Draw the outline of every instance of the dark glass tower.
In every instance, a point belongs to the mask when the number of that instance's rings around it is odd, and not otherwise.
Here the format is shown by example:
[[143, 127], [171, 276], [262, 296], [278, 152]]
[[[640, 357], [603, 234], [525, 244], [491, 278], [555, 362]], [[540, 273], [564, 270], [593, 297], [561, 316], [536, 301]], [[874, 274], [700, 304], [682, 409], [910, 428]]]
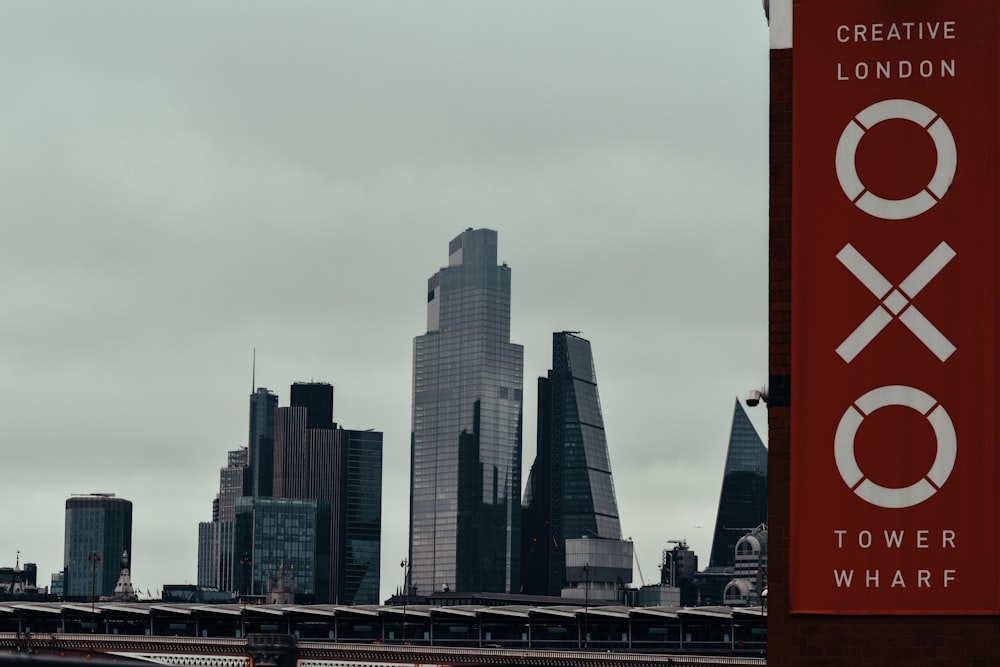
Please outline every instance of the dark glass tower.
[[267, 497], [273, 494], [273, 467], [275, 416], [278, 405], [278, 396], [265, 388], [258, 388], [250, 398], [249, 439], [249, 464], [252, 476], [251, 487], [246, 494], [256, 497]]
[[[382, 469], [382, 432], [340, 429], [332, 420], [334, 388], [328, 383], [312, 382], [291, 385], [291, 406], [278, 408], [278, 396], [263, 388], [251, 395], [250, 448], [229, 453], [229, 466], [222, 470], [220, 492], [213, 504], [213, 519], [199, 525], [199, 584], [256, 595], [265, 595], [269, 572], [273, 576], [284, 566], [294, 593], [313, 602], [341, 604], [377, 604], [379, 594]], [[292, 528], [303, 531], [301, 535], [290, 535]]]
[[213, 503], [212, 521], [199, 523], [197, 585], [225, 591], [239, 590], [234, 564], [241, 555], [233, 552], [233, 528], [236, 501], [243, 496], [258, 497], [269, 497], [273, 496], [275, 418], [278, 405], [278, 396], [266, 388], [258, 388], [250, 395], [248, 447], [239, 450], [229, 451], [228, 466], [220, 470], [220, 491]]
[[327, 383], [307, 382], [296, 382], [291, 386], [290, 395], [290, 406], [306, 408], [308, 417], [306, 427], [310, 429], [329, 429], [334, 428], [333, 417], [333, 410], [334, 390], [333, 386]]
[[291, 388], [291, 406], [277, 409], [275, 421], [274, 452], [274, 493], [275, 497], [319, 500], [329, 506], [330, 525], [325, 531], [329, 538], [329, 573], [325, 578], [330, 582], [328, 597], [316, 600], [340, 604], [378, 604], [379, 586], [381, 511], [382, 433], [375, 431], [356, 431], [339, 428], [332, 420], [334, 391], [330, 383], [294, 383]]
[[236, 503], [234, 527], [234, 567], [236, 587], [241, 595], [267, 595], [268, 573], [275, 573], [283, 567], [294, 573], [294, 592], [310, 601], [327, 602], [331, 601], [330, 560], [330, 503], [312, 499], [267, 497], [263, 498], [243, 497]]
[[488, 229], [469, 229], [450, 242], [448, 265], [429, 278], [427, 290], [427, 333], [414, 339], [410, 517], [410, 583], [418, 592], [431, 593], [447, 586], [456, 591], [483, 592], [516, 592], [520, 578], [520, 491], [523, 348], [510, 342], [511, 269], [497, 263], [497, 232]]
[[[621, 530], [590, 342], [571, 332], [553, 333], [553, 362], [547, 378], [539, 378], [537, 453], [527, 484], [524, 503], [523, 590], [527, 594], [560, 595], [566, 583], [566, 541], [577, 538], [621, 540]], [[628, 574], [621, 577], [631, 577], [631, 565], [628, 561]]]
[[64, 588], [66, 598], [88, 599], [92, 596], [108, 596], [113, 593], [121, 570], [123, 553], [132, 554], [132, 503], [113, 494], [75, 495], [67, 499], [65, 505]]
[[338, 601], [343, 604], [379, 604], [381, 528], [382, 452], [382, 432], [342, 430], [342, 438], [345, 446], [341, 485], [346, 491], [343, 495], [340, 526], [338, 575], [336, 579], [339, 583]]
[[742, 405], [736, 400], [713, 541], [709, 567], [713, 569], [733, 568], [735, 560], [735, 547], [738, 540], [761, 524], [767, 523], [767, 450], [749, 419]]

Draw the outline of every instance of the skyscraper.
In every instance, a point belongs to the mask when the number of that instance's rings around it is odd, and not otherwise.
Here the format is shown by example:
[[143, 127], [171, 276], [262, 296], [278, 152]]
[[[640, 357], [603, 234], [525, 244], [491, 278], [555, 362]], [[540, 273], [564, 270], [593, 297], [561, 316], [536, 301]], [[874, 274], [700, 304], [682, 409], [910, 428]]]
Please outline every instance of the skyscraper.
[[248, 465], [248, 449], [242, 448], [228, 452], [228, 465], [220, 470], [220, 490], [213, 502], [212, 522], [203, 522], [199, 524], [199, 551], [197, 580], [199, 586], [225, 591], [235, 590], [232, 547], [233, 541], [233, 525], [236, 503], [242, 496], [250, 494], [250, 473], [251, 469]]
[[410, 539], [410, 586], [427, 594], [447, 587], [457, 591], [484, 592], [510, 592], [517, 589], [520, 578], [520, 490], [523, 347], [510, 342], [510, 268], [497, 264], [497, 234], [494, 230], [469, 228], [450, 242], [448, 264], [429, 279], [427, 290], [427, 332], [414, 339], [411, 454]]
[[710, 569], [733, 568], [735, 559], [735, 547], [738, 540], [761, 524], [767, 523], [767, 450], [741, 404], [737, 399], [734, 411], [709, 565]]
[[622, 540], [619, 517], [590, 342], [572, 332], [553, 333], [552, 367], [547, 378], [539, 378], [538, 404], [537, 455], [530, 472], [524, 499], [523, 590], [527, 594], [546, 595], [571, 594], [565, 590], [583, 582], [593, 591], [594, 585], [603, 586], [612, 599], [618, 588], [631, 581], [632, 543]]
[[251, 471], [251, 487], [246, 494], [256, 497], [268, 497], [272, 495], [275, 416], [278, 405], [278, 396], [265, 388], [258, 388], [250, 398], [249, 441], [249, 464]]
[[382, 432], [345, 430], [342, 433], [344, 448], [341, 483], [343, 489], [339, 533], [339, 558], [337, 565], [338, 599], [345, 604], [375, 604], [379, 603], [380, 573], [382, 474]]
[[330, 524], [326, 532], [329, 537], [329, 602], [343, 604], [374, 604], [378, 603], [380, 554], [381, 508], [382, 434], [376, 431], [356, 431], [340, 428], [332, 420], [334, 391], [329, 383], [294, 383], [291, 388], [291, 406], [277, 409], [275, 420], [274, 451], [274, 496], [285, 498], [314, 499], [329, 505]]
[[288, 574], [287, 582], [294, 582], [293, 593], [313, 602], [345, 604], [377, 604], [379, 592], [382, 468], [382, 433], [374, 430], [356, 431], [340, 428], [333, 421], [333, 386], [325, 382], [293, 383], [290, 407], [278, 407], [278, 396], [260, 387], [250, 398], [250, 448], [229, 452], [229, 465], [221, 471], [220, 492], [213, 504], [213, 521], [199, 524], [198, 584], [256, 596], [268, 594], [268, 577], [282, 570]]
[[238, 575], [236, 567], [241, 554], [233, 551], [233, 532], [237, 501], [244, 496], [257, 497], [272, 497], [273, 491], [275, 415], [278, 405], [278, 396], [266, 388], [257, 388], [250, 398], [248, 447], [228, 452], [228, 465], [220, 470], [220, 491], [213, 502], [212, 521], [199, 523], [197, 581], [199, 586], [225, 591], [238, 591], [241, 583], [235, 580]]
[[72, 495], [66, 502], [64, 556], [64, 593], [67, 598], [86, 599], [112, 595], [122, 567], [122, 557], [125, 552], [132, 553], [132, 503], [113, 494]]
[[334, 387], [330, 384], [321, 382], [295, 382], [290, 389], [290, 406], [306, 408], [308, 419], [306, 427], [310, 429], [329, 429], [334, 428], [333, 415]]

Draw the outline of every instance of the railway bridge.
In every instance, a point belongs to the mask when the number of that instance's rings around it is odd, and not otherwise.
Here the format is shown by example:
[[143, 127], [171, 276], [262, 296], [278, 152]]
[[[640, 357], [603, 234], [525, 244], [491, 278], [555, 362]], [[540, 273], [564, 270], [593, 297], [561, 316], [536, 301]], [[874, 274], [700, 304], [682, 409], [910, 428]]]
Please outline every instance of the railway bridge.
[[419, 646], [403, 644], [361, 644], [324, 641], [304, 641], [285, 634], [251, 634], [244, 638], [196, 637], [161, 637], [142, 635], [65, 634], [19, 633], [0, 633], [0, 667], [148, 667], [150, 663], [172, 667], [449, 667], [485, 665], [496, 667], [513, 666], [564, 667], [587, 666], [610, 667], [642, 667], [648, 665], [670, 665], [674, 667], [705, 667], [747, 665], [766, 665], [766, 659], [759, 657], [683, 655], [677, 654], [489, 648]]

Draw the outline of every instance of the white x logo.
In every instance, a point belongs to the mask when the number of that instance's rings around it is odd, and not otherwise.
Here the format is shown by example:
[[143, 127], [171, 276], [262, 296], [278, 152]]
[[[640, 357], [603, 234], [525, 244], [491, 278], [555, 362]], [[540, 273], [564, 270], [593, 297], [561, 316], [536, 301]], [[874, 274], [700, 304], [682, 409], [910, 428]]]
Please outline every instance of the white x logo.
[[943, 362], [957, 349], [910, 301], [944, 268], [957, 253], [942, 241], [897, 288], [893, 285], [851, 245], [847, 244], [835, 257], [866, 287], [880, 300], [880, 304], [844, 341], [836, 351], [848, 364], [896, 317]]

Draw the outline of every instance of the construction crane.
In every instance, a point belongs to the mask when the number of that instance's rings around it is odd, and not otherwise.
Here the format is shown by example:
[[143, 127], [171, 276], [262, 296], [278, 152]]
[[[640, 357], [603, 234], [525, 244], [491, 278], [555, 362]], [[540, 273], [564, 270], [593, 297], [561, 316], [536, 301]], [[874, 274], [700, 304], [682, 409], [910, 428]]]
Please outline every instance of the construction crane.
[[[637, 550], [633, 547], [633, 553], [634, 559], [639, 576], [640, 580], [642, 586], [646, 586], [646, 582], [642, 573]], [[627, 540], [632, 541], [631, 536]]]

